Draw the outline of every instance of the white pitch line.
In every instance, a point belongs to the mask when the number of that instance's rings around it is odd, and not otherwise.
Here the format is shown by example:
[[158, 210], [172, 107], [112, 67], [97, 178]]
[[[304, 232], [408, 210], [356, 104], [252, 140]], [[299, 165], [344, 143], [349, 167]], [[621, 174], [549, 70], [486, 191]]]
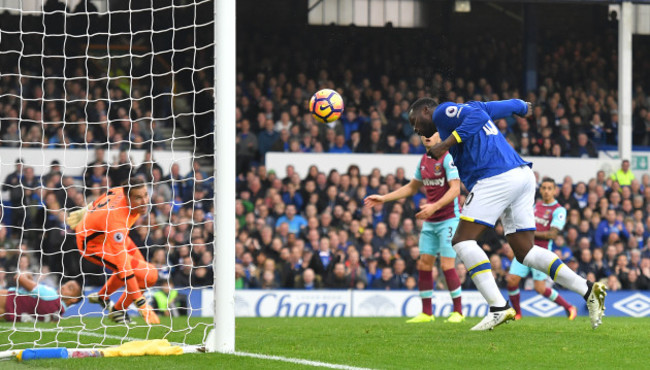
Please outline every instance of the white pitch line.
[[[279, 356], [235, 351], [232, 355], [243, 357], [247, 357], [267, 360], [278, 361], [308, 366], [347, 370], [371, 370], [368, 368], [364, 368], [345, 365], [328, 363], [324, 362]], [[109, 339], [135, 341], [145, 340], [146, 339], [124, 336], [120, 336], [108, 334], [103, 334], [92, 332], [83, 331], [79, 332], [70, 330], [63, 330], [54, 328], [48, 329], [33, 328], [38, 332], [53, 332], [78, 335], [83, 336]], [[170, 342], [170, 344], [180, 346], [187, 346], [187, 344]], [[198, 347], [194, 345], [188, 347]]]
[[255, 358], [267, 360], [272, 360], [286, 362], [290, 363], [303, 365], [317, 367], [322, 367], [335, 369], [354, 370], [369, 370], [371, 369], [365, 368], [356, 367], [345, 365], [328, 363], [317, 361], [308, 360], [295, 358], [291, 358], [280, 356], [266, 355], [253, 353], [241, 352], [236, 351], [232, 354], [238, 356]]

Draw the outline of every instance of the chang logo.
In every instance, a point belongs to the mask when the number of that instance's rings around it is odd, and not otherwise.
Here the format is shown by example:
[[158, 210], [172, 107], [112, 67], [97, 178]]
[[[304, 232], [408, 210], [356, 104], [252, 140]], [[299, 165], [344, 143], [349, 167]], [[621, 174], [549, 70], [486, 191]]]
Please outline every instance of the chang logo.
[[540, 295], [536, 295], [532, 298], [528, 299], [521, 303], [521, 307], [532, 313], [537, 316], [544, 317], [548, 317], [553, 316], [563, 311], [562, 307], [550, 301], [546, 298]]
[[633, 317], [643, 317], [650, 316], [650, 297], [640, 293], [636, 293], [628, 297], [617, 302], [613, 306], [614, 308], [629, 315]]

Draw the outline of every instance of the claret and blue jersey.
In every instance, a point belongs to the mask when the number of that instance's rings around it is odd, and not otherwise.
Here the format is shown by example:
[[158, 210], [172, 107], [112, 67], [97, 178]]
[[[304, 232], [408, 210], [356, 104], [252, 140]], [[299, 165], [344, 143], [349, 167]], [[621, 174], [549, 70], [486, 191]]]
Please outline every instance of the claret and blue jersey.
[[516, 99], [483, 103], [483, 102], [471, 101], [465, 104], [459, 104], [448, 102], [441, 104], [435, 109], [432, 118], [443, 141], [453, 134], [459, 144], [451, 147], [449, 151], [452, 155], [459, 172], [461, 180], [470, 191], [479, 180], [497, 175], [523, 165], [533, 166], [530, 162], [524, 161], [516, 152], [499, 131], [493, 121], [516, 114], [524, 116], [527, 112], [528, 106], [524, 101]]

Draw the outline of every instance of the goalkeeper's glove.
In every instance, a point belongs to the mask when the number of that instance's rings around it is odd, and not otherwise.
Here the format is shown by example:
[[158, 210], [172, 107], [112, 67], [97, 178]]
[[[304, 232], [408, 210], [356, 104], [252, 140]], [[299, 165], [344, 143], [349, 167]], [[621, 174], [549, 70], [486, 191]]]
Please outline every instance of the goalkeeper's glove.
[[141, 297], [133, 303], [137, 304], [136, 305], [142, 317], [148, 325], [160, 324], [160, 320], [156, 313], [154, 312], [153, 308], [149, 305], [144, 297]]
[[68, 216], [66, 219], [66, 223], [70, 228], [74, 230], [78, 224], [82, 221], [86, 213], [89, 209], [90, 205], [87, 206], [82, 208], [78, 210], [72, 212], [68, 214]]

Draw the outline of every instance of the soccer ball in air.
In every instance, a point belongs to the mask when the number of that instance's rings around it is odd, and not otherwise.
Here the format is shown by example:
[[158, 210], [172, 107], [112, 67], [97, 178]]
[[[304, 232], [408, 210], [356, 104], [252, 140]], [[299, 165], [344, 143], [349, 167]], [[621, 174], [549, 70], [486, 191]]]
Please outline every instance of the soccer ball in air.
[[309, 110], [317, 121], [323, 123], [328, 123], [339, 119], [344, 109], [344, 104], [341, 95], [335, 91], [330, 89], [322, 89], [315, 93], [311, 98], [309, 104]]

